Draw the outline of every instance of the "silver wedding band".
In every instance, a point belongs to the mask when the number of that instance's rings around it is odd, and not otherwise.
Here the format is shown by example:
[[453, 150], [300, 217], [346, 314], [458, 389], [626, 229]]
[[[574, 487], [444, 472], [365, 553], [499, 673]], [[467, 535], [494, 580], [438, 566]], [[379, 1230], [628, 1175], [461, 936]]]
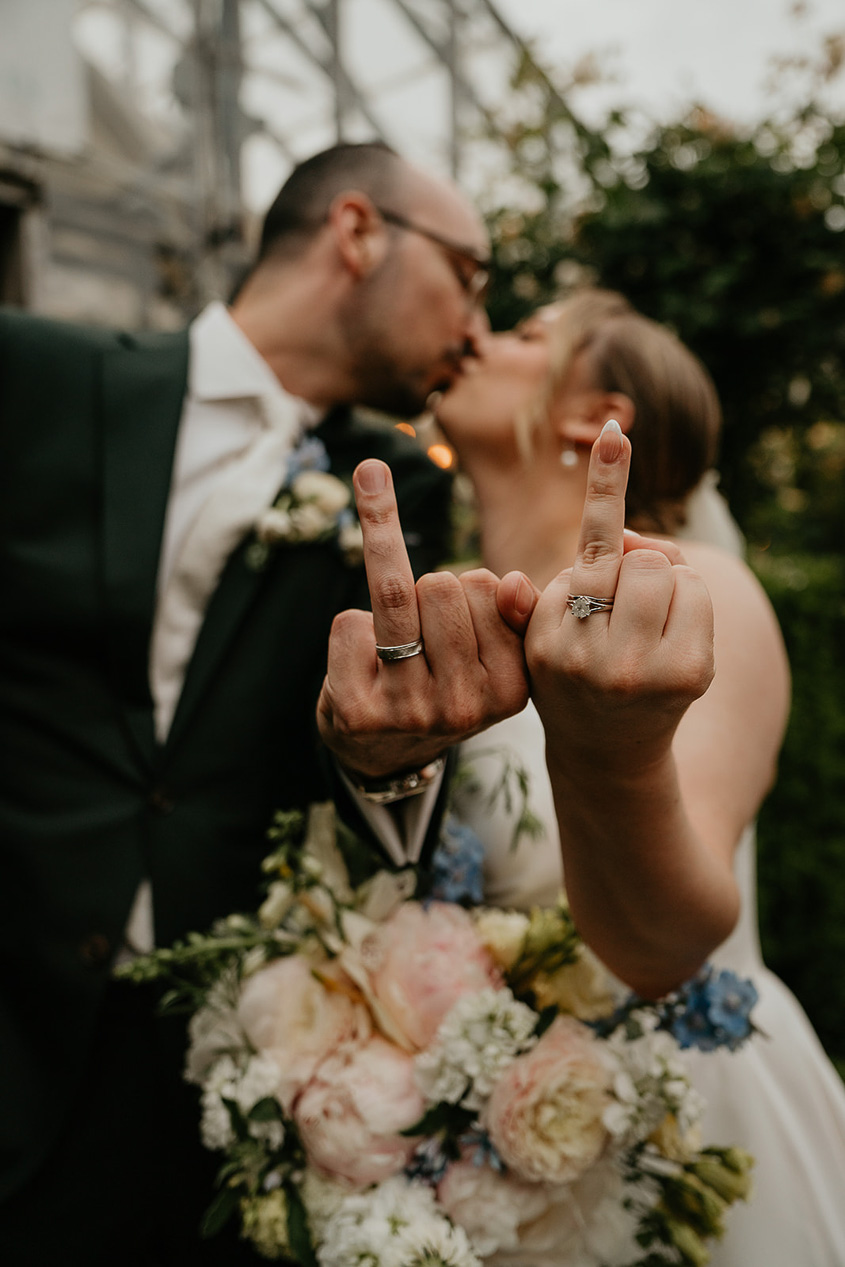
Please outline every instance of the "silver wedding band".
[[573, 614], [580, 619], [584, 619], [593, 613], [611, 610], [614, 604], [614, 598], [599, 598], [588, 595], [568, 595], [566, 602]]
[[375, 645], [378, 658], [384, 662], [392, 662], [414, 657], [424, 652], [424, 645], [422, 636], [412, 642], [390, 646]]

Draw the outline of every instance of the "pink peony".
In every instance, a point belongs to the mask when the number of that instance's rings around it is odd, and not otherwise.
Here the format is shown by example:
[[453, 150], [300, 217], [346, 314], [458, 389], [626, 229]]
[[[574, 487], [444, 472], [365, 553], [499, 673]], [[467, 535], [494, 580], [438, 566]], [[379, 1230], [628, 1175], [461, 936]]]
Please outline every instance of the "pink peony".
[[372, 1030], [368, 1009], [349, 998], [348, 988], [332, 965], [320, 965], [320, 972], [330, 982], [333, 974], [338, 977], [338, 989], [328, 989], [315, 977], [312, 963], [301, 955], [292, 955], [274, 961], [247, 979], [242, 989], [237, 1014], [246, 1036], [257, 1050], [270, 1055], [284, 1072], [276, 1094], [285, 1111], [289, 1113], [298, 1093], [311, 1079], [319, 1063], [342, 1044], [355, 1044], [367, 1040]]
[[558, 1017], [532, 1050], [515, 1059], [496, 1084], [485, 1112], [485, 1124], [500, 1156], [519, 1177], [537, 1182], [571, 1183], [600, 1158], [609, 1137], [601, 1119], [610, 1101], [610, 1075], [590, 1030], [571, 1017]]
[[376, 1035], [364, 1046], [327, 1059], [297, 1101], [294, 1116], [308, 1160], [324, 1174], [361, 1188], [379, 1182], [404, 1169], [418, 1141], [398, 1134], [420, 1120], [425, 1104], [415, 1085], [413, 1057]]
[[404, 1040], [410, 1049], [422, 1050], [432, 1042], [441, 1023], [459, 998], [492, 985], [498, 987], [502, 981], [490, 954], [477, 937], [471, 917], [461, 908], [453, 904], [434, 902], [424, 908], [417, 902], [406, 902], [361, 945], [361, 958], [367, 971], [377, 1015], [387, 1022], [387, 1031], [399, 1041]]

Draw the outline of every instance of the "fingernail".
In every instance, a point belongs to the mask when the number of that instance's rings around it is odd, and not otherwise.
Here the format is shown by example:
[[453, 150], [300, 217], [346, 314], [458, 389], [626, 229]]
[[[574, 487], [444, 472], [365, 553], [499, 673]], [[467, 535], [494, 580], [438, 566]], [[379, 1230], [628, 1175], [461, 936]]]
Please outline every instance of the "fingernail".
[[642, 534], [639, 533], [635, 530], [626, 527], [622, 530], [625, 537], [632, 538], [641, 539]]
[[520, 580], [514, 598], [514, 605], [518, 613], [523, 616], [529, 615], [532, 610], [534, 599], [534, 595], [533, 588], [524, 576]]
[[604, 462], [611, 463], [616, 461], [622, 453], [622, 432], [617, 420], [611, 419], [606, 422], [599, 437], [599, 455]]
[[357, 482], [361, 490], [368, 494], [376, 494], [384, 491], [386, 484], [385, 466], [378, 460], [368, 460], [359, 465], [357, 472]]

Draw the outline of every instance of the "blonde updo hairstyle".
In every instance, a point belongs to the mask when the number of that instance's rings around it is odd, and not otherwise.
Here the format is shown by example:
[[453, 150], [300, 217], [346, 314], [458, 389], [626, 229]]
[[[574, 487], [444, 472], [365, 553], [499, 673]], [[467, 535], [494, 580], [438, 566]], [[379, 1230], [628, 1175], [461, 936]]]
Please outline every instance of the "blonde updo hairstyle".
[[555, 406], [576, 356], [586, 352], [588, 374], [594, 388], [628, 396], [633, 403], [632, 462], [626, 498], [626, 518], [629, 525], [640, 530], [672, 534], [685, 523], [684, 501], [715, 461], [722, 416], [715, 386], [701, 362], [669, 329], [636, 312], [620, 293], [587, 288], [555, 306], [549, 318], [550, 374], [542, 390], [516, 424], [522, 451], [530, 450], [532, 431], [554, 416]]

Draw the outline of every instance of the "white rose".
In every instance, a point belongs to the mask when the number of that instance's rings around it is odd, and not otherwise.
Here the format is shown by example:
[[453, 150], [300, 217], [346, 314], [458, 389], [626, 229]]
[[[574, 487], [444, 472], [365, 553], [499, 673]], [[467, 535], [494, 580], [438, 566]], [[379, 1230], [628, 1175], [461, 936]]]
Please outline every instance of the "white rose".
[[262, 543], [271, 544], [289, 539], [292, 531], [292, 525], [290, 515], [287, 511], [276, 507], [271, 507], [262, 514], [256, 524], [256, 534]]
[[295, 895], [291, 886], [287, 883], [277, 880], [270, 885], [267, 896], [258, 911], [258, 919], [264, 929], [276, 929], [295, 901]]
[[304, 471], [293, 481], [292, 490], [298, 500], [311, 503], [326, 515], [334, 518], [349, 505], [350, 495], [348, 488], [336, 477], [324, 472], [316, 471]]
[[364, 555], [364, 545], [362, 528], [358, 522], [351, 522], [342, 525], [339, 531], [338, 540], [340, 548], [349, 564], [354, 565], [363, 561]]
[[547, 1208], [548, 1200], [541, 1186], [528, 1184], [495, 1171], [488, 1165], [477, 1165], [468, 1158], [450, 1165], [437, 1189], [438, 1202], [450, 1219], [466, 1231], [476, 1252], [484, 1257], [500, 1249], [515, 1248], [519, 1243], [519, 1224], [538, 1218]]
[[313, 541], [323, 536], [332, 527], [332, 522], [320, 508], [313, 501], [298, 506], [291, 510], [290, 514], [291, 526], [291, 539], [295, 541]]
[[543, 1185], [546, 1208], [538, 1217], [528, 1213], [519, 1229], [519, 1251], [512, 1255], [495, 1255], [488, 1267], [514, 1267], [519, 1264], [539, 1259], [556, 1263], [576, 1263], [581, 1267], [603, 1267], [607, 1264], [629, 1263], [640, 1256], [635, 1238], [640, 1213], [626, 1209], [625, 1200], [630, 1190], [617, 1166], [610, 1159], [602, 1159], [574, 1183], [561, 1187]]

